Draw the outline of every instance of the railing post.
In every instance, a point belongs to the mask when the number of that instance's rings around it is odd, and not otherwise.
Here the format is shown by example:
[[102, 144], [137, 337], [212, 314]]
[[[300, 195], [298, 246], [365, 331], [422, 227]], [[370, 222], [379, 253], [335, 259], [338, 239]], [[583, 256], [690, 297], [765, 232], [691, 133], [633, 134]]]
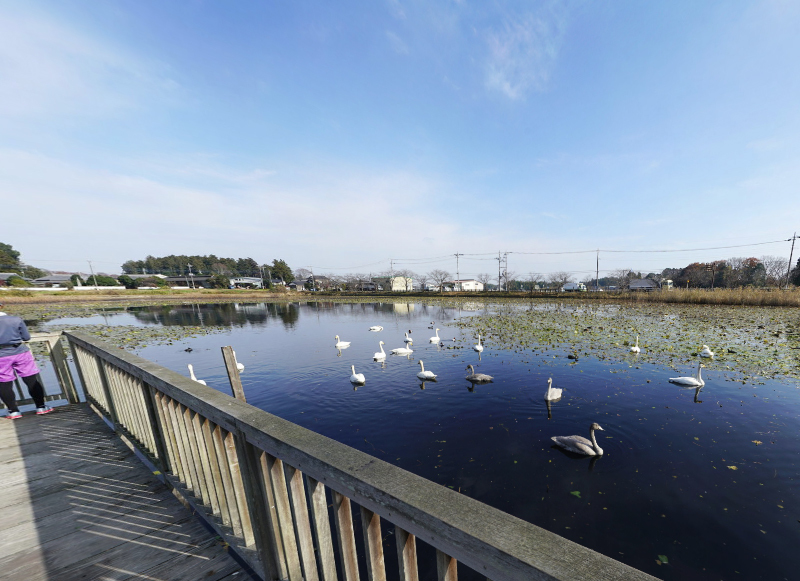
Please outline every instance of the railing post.
[[66, 361], [66, 357], [61, 342], [61, 335], [57, 337], [48, 339], [49, 353], [51, 362], [53, 366], [62, 391], [66, 395], [67, 399], [70, 404], [79, 403], [79, 399], [72, 376]]
[[254, 539], [259, 556], [264, 568], [265, 578], [275, 580], [280, 579], [275, 558], [275, 542], [272, 538], [267, 506], [265, 501], [266, 495], [261, 483], [263, 476], [260, 472], [260, 460], [252, 446], [247, 442], [245, 436], [240, 432], [230, 434], [233, 438], [235, 445], [235, 450], [245, 491], [246, 504], [252, 525]]
[[118, 415], [117, 416], [116, 407], [111, 394], [110, 386], [103, 362], [97, 355], [92, 354], [92, 357], [97, 366], [102, 388], [106, 401], [108, 407], [107, 411], [114, 425], [114, 430], [118, 432], [120, 431]]
[[161, 415], [157, 412], [155, 400], [154, 388], [146, 383], [142, 382], [143, 395], [146, 403], [146, 409], [149, 421], [151, 431], [156, 448], [160, 469], [165, 474], [171, 470], [172, 459], [168, 457], [164, 435], [165, 431], [162, 422]]
[[236, 363], [236, 359], [231, 346], [223, 346], [221, 349], [228, 375], [233, 395], [237, 399], [246, 402], [246, 399], [241, 381], [240, 374]]

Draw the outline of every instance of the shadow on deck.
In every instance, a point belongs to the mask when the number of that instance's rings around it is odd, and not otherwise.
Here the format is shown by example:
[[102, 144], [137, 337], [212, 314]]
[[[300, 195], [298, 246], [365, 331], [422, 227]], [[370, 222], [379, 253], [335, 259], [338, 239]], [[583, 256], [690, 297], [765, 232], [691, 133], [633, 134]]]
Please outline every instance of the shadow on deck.
[[21, 420], [0, 420], [0, 513], [3, 525], [0, 534], [0, 578], [10, 580], [111, 580], [142, 579], [156, 581], [202, 580], [217, 581], [250, 580], [249, 576], [227, 552], [224, 542], [206, 529], [85, 403], [58, 408], [44, 417], [26, 413]]

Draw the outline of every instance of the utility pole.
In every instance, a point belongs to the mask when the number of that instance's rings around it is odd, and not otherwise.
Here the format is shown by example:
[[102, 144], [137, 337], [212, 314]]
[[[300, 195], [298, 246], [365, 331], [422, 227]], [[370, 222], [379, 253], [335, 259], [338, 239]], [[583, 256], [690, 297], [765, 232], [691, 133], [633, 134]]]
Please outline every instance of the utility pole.
[[393, 290], [394, 273], [393, 268], [393, 259], [390, 258], [390, 273], [389, 288], [390, 292], [394, 291]]
[[457, 273], [456, 284], [458, 288], [459, 292], [461, 289], [460, 273], [459, 268], [459, 257], [464, 254], [456, 253], [455, 252], [455, 256], [457, 261]]
[[312, 290], [316, 291], [316, 285], [314, 276], [313, 271], [313, 266], [309, 266], [310, 272], [311, 270], [312, 286]]
[[596, 268], [596, 280], [595, 291], [599, 291], [599, 249], [597, 249]]
[[498, 291], [500, 290], [502, 282], [501, 273], [501, 254], [499, 250], [498, 252], [498, 258], [497, 256], [498, 264]]
[[790, 275], [792, 267], [793, 252], [795, 241], [797, 237], [795, 232], [792, 238], [791, 237], [792, 244], [790, 252], [789, 263], [787, 270], [786, 283], [786, 288], [788, 291], [789, 285]]
[[97, 279], [93, 270], [92, 262], [90, 259], [88, 262], [90, 269], [91, 275], [93, 279], [94, 283], [95, 290], [99, 292], [99, 289], [97, 283]]
[[191, 286], [193, 290], [195, 287], [193, 279], [192, 266], [190, 263], [186, 266], [188, 266], [189, 272], [189, 276], [191, 280]]
[[508, 292], [508, 252], [504, 252], [504, 271], [505, 287], [505, 291]]

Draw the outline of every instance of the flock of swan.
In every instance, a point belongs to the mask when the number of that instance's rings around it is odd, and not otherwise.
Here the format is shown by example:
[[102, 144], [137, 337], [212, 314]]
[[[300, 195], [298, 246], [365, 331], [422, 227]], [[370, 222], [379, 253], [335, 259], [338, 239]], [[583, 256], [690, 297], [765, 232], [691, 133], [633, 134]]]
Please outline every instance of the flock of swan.
[[[591, 456], [603, 456], [603, 449], [596, 443], [595, 430], [605, 431], [596, 421], [590, 425], [590, 439], [578, 435], [564, 436], [554, 436], [550, 439], [558, 446], [570, 452]], [[704, 364], [699, 362], [694, 376], [689, 376], [669, 378], [669, 382], [680, 386], [700, 388], [706, 385], [701, 375]], [[471, 364], [466, 368], [470, 373], [464, 378], [473, 384], [483, 384], [493, 382], [493, 376], [476, 372]], [[563, 389], [552, 387], [552, 378], [548, 378], [548, 385], [544, 397], [549, 409], [552, 402], [560, 401]], [[405, 332], [404, 346], [390, 350], [391, 355], [409, 355], [413, 353], [413, 340], [410, 336], [412, 330]], [[419, 360], [420, 371], [416, 375], [421, 381], [435, 381], [438, 376], [434, 372], [425, 369], [423, 361]], [[357, 386], [366, 384], [366, 379], [364, 373], [356, 373], [354, 363], [351, 367], [350, 383]], [[379, 351], [373, 354], [373, 361], [385, 361], [387, 354], [384, 350], [384, 341], [379, 341]], [[701, 358], [714, 358], [714, 353], [707, 345], [703, 345], [698, 354]], [[345, 349], [351, 347], [351, 342], [342, 340], [336, 334], [334, 346], [338, 349]], [[207, 385], [206, 381], [196, 378], [192, 364], [188, 364], [189, 375], [192, 380], [203, 385]], [[430, 337], [429, 342], [438, 345], [442, 343], [439, 333], [440, 329], [436, 328], [434, 337]], [[477, 344], [473, 345], [473, 351], [483, 353], [484, 347], [481, 343], [481, 335], [478, 334]], [[635, 345], [629, 348], [631, 353], [638, 354], [642, 351], [639, 345], [639, 335], [637, 335]], [[379, 325], [368, 327], [371, 332], [383, 332], [383, 327]], [[238, 371], [244, 371], [244, 365], [238, 362], [234, 350], [233, 354]]]

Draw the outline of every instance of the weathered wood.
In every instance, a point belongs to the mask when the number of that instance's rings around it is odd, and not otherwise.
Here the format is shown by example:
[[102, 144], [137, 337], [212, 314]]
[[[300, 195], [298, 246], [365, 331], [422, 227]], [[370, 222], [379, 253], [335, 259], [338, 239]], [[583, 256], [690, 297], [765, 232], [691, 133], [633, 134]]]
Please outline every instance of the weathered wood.
[[225, 525], [230, 526], [231, 522], [227, 501], [227, 497], [224, 492], [224, 485], [222, 479], [222, 471], [219, 464], [212, 434], [213, 424], [208, 420], [203, 420], [201, 427], [201, 431], [207, 455], [209, 466], [209, 470], [212, 478], [218, 504], [220, 518]]
[[261, 464], [262, 470], [269, 479], [267, 485], [271, 484], [273, 500], [277, 514], [278, 527], [284, 551], [284, 557], [289, 580], [302, 580], [302, 573], [295, 535], [295, 529], [288, 494], [283, 462], [266, 453], [261, 453]]
[[221, 347], [223, 358], [226, 368], [233, 395], [237, 399], [243, 402], [246, 402], [246, 398], [244, 392], [235, 356], [231, 346], [224, 346]]
[[320, 566], [320, 576], [323, 581], [338, 581], [330, 524], [325, 488], [322, 483], [306, 475], [306, 480], [311, 502], [311, 509]]
[[334, 520], [336, 525], [337, 535], [337, 544], [340, 560], [345, 581], [359, 581], [359, 577], [354, 529], [352, 517], [352, 510], [351, 503], [349, 498], [333, 490], [334, 512]]
[[386, 518], [391, 522], [482, 574], [498, 581], [517, 579], [568, 581], [591, 578], [599, 581], [645, 579], [652, 577], [561, 537], [363, 453], [229, 397], [146, 360], [112, 347], [99, 340], [80, 333], [67, 333], [74, 343], [153, 386], [163, 393], [211, 420], [228, 431], [236, 431], [249, 443], [318, 480], [337, 493], [348, 495], [361, 506]]
[[369, 581], [386, 581], [386, 577], [381, 530], [380, 516], [362, 506], [361, 513], [362, 528], [366, 553], [366, 557], [368, 576]]
[[292, 507], [293, 511], [295, 528], [303, 571], [303, 578], [307, 581], [319, 581], [314, 545], [302, 472], [285, 464], [285, 472], [288, 480]]
[[228, 432], [224, 434], [223, 439], [237, 505], [241, 521], [244, 541], [247, 546], [255, 544], [254, 532], [244, 484], [240, 467], [234, 435]]
[[260, 464], [260, 455], [241, 435], [237, 435], [233, 438], [242, 476], [242, 480], [247, 498], [247, 508], [249, 512], [256, 548], [264, 569], [269, 573], [270, 578], [278, 579], [278, 570], [274, 552], [274, 540], [271, 535], [271, 531], [266, 503], [266, 495], [263, 489], [264, 476]]
[[192, 421], [192, 425], [196, 441], [196, 447], [198, 451], [200, 462], [200, 470], [205, 484], [205, 488], [208, 494], [207, 502], [211, 507], [213, 514], [220, 516], [220, 504], [218, 499], [214, 479], [211, 470], [209, 455], [209, 451], [207, 450], [202, 428], [203, 417], [198, 414], [193, 414]]
[[226, 498], [226, 502], [230, 519], [230, 524], [236, 536], [243, 537], [242, 526], [236, 499], [233, 482], [223, 440], [222, 431], [218, 426], [214, 426], [211, 433], [222, 480], [222, 489]]
[[175, 445], [180, 460], [179, 465], [180, 472], [179, 476], [181, 480], [187, 488], [193, 489], [193, 485], [192, 472], [189, 464], [191, 460], [187, 448], [186, 450], [184, 432], [182, 428], [182, 422], [178, 416], [179, 403], [164, 395], [165, 405], [166, 409], [169, 415], [175, 440]]
[[186, 433], [186, 443], [190, 453], [194, 470], [193, 474], [196, 478], [196, 485], [194, 488], [195, 495], [200, 499], [203, 504], [210, 505], [209, 497], [209, 493], [205, 476], [202, 471], [202, 466], [200, 456], [200, 452], [197, 447], [197, 438], [195, 434], [193, 419], [193, 413], [190, 408], [184, 407], [182, 412]]
[[415, 536], [410, 534], [402, 528], [395, 526], [395, 532], [399, 573], [399, 577], [400, 581], [418, 581], [418, 571]]
[[436, 551], [437, 571], [437, 577], [438, 581], [457, 581], [457, 561], [452, 557], [437, 549]]
[[168, 452], [163, 420], [158, 408], [155, 398], [155, 390], [142, 383], [143, 393], [143, 397], [146, 403], [146, 413], [150, 426], [152, 437], [155, 447], [156, 455], [162, 472], [170, 472], [170, 460]]
[[160, 392], [153, 390], [155, 401], [161, 421], [162, 430], [167, 448], [167, 453], [169, 457], [169, 471], [181, 480], [183, 471], [182, 462], [175, 435], [175, 429], [168, 407], [167, 398], [163, 396]]
[[[69, 403], [79, 403], [79, 398], [66, 358], [61, 341], [61, 334], [59, 333], [54, 337], [49, 337], [46, 339], [49, 349], [49, 356], [62, 392]], [[34, 340], [33, 335], [30, 339]]]

